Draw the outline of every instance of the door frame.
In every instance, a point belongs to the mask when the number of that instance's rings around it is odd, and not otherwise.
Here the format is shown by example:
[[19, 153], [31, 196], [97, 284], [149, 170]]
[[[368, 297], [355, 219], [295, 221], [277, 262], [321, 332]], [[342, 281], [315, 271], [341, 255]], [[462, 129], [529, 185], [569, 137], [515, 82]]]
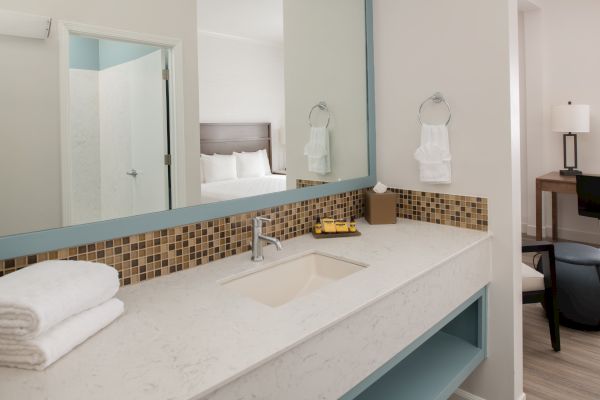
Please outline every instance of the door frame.
[[59, 21], [57, 25], [59, 37], [60, 130], [61, 140], [61, 175], [62, 197], [62, 217], [63, 227], [72, 226], [71, 215], [71, 173], [72, 161], [70, 147], [71, 138], [70, 125], [70, 35], [74, 34], [94, 37], [100, 39], [119, 40], [165, 48], [168, 52], [169, 77], [168, 81], [169, 93], [169, 106], [167, 111], [169, 115], [170, 147], [174, 162], [171, 166], [171, 194], [173, 201], [173, 208], [182, 207], [186, 198], [185, 181], [185, 164], [184, 94], [183, 75], [183, 42], [177, 38], [142, 33], [65, 21]]

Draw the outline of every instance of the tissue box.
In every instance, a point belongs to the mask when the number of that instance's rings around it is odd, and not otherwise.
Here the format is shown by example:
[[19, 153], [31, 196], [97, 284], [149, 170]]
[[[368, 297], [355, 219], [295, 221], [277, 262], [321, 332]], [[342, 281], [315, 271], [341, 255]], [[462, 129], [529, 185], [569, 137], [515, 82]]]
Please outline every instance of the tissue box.
[[368, 222], [373, 225], [382, 224], [396, 224], [397, 218], [397, 194], [388, 192], [379, 194], [369, 189], [366, 194], [366, 206], [365, 217]]

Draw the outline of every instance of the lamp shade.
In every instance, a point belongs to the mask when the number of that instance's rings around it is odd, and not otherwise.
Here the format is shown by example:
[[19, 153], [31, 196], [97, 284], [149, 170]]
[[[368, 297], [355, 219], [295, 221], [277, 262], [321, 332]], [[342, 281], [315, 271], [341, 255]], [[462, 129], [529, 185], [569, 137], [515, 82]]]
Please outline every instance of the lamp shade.
[[558, 106], [554, 106], [552, 110], [552, 130], [555, 132], [566, 133], [570, 132], [575, 133], [590, 133], [590, 105], [560, 105]]

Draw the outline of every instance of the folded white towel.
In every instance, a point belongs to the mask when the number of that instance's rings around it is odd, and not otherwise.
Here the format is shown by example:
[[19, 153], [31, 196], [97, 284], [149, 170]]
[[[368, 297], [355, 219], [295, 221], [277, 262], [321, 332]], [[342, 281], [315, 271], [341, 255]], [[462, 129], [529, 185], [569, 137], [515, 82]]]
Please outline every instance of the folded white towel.
[[115, 295], [119, 287], [118, 273], [115, 269], [103, 264], [78, 261], [46, 261], [25, 268], [0, 278], [0, 339], [10, 340], [31, 339], [46, 331], [67, 318], [105, 302]]
[[310, 133], [310, 140], [305, 146], [304, 151], [304, 155], [308, 157], [308, 168], [309, 172], [317, 173], [321, 175], [325, 175], [331, 172], [329, 130], [325, 127], [312, 127]]
[[429, 125], [425, 124], [422, 126], [421, 139], [421, 145], [416, 151], [414, 155], [415, 159], [420, 162], [420, 179], [422, 182], [443, 184], [451, 183], [451, 157], [448, 130], [445, 125]]
[[72, 316], [35, 339], [20, 341], [0, 340], [0, 366], [29, 369], [43, 370], [112, 322], [122, 314], [124, 310], [123, 302], [117, 299], [112, 299], [100, 305], [76, 315]]

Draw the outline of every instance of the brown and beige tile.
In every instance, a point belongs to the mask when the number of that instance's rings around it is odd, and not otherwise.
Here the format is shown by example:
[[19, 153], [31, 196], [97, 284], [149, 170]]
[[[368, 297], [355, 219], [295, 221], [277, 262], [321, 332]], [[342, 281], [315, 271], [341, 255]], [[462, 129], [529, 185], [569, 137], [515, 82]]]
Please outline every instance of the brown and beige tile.
[[58, 259], [91, 261], [105, 263], [115, 267], [119, 273], [121, 285], [128, 285], [191, 268], [250, 250], [251, 232], [250, 219], [258, 215], [270, 218], [273, 222], [265, 227], [266, 233], [285, 240], [309, 233], [314, 221], [318, 215], [339, 218], [362, 217], [364, 210], [364, 190], [359, 190], [232, 216], [125, 237], [32, 255], [0, 261], [0, 277], [27, 266], [41, 261]]
[[[250, 220], [256, 216], [266, 216], [273, 222], [265, 227], [266, 233], [285, 240], [309, 233], [317, 216], [345, 219], [364, 216], [364, 189], [348, 192], [207, 221], [93, 243], [0, 261], [0, 277], [40, 261], [60, 259], [69, 260], [84, 260], [104, 263], [116, 267], [122, 285], [129, 285], [191, 268], [250, 250], [251, 233]], [[400, 189], [391, 189], [398, 197], [398, 216], [402, 218], [479, 230], [487, 230], [488, 218], [488, 204], [485, 198], [413, 191]]]

